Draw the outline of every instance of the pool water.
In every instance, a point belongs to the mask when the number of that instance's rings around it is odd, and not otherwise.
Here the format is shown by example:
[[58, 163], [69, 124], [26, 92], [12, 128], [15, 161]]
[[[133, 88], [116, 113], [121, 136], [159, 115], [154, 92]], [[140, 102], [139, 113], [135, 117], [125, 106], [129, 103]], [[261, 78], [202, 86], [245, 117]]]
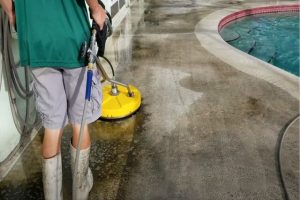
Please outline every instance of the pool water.
[[299, 77], [299, 66], [300, 62], [299, 53], [299, 12], [283, 12], [281, 13], [275, 13], [254, 15], [245, 17], [230, 23], [223, 28], [220, 32], [223, 39], [233, 46], [249, 54], [274, 65], [291, 73]]

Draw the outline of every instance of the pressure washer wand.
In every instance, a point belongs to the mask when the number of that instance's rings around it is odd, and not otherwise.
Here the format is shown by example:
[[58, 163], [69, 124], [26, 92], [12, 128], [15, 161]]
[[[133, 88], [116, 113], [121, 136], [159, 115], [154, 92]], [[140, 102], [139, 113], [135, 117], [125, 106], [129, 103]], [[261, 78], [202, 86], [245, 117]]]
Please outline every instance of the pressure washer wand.
[[76, 155], [74, 168], [72, 194], [73, 200], [77, 200], [76, 195], [77, 184], [77, 179], [76, 177], [78, 169], [78, 164], [80, 153], [80, 149], [82, 142], [83, 132], [86, 121], [86, 106], [88, 101], [90, 101], [91, 97], [91, 93], [93, 73], [93, 68], [95, 64], [97, 56], [98, 48], [99, 48], [96, 41], [96, 34], [97, 32], [94, 28], [92, 31], [92, 36], [91, 36], [89, 49], [87, 50], [88, 58], [87, 74], [86, 89], [85, 100], [82, 118], [80, 129], [78, 142], [76, 151]]

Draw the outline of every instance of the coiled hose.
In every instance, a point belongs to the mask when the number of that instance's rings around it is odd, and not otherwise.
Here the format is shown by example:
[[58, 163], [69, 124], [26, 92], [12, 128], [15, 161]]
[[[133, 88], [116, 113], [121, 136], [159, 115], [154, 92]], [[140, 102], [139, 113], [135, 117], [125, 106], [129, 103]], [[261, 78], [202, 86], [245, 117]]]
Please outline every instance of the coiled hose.
[[[3, 80], [7, 83], [9, 96], [10, 98], [10, 102], [12, 106], [12, 111], [17, 129], [22, 134], [31, 132], [35, 126], [39, 123], [39, 119], [36, 117], [31, 124], [30, 121], [30, 101], [33, 96], [33, 92], [30, 88], [29, 84], [30, 78], [30, 73], [28, 67], [24, 67], [24, 73], [25, 83], [22, 83], [17, 71], [17, 65], [14, 60], [12, 49], [12, 39], [10, 27], [9, 23], [8, 18], [2, 9], [0, 9], [0, 36], [2, 36], [0, 41], [1, 47], [1, 51], [3, 58], [2, 73], [5, 73], [6, 77], [6, 80]], [[17, 101], [16, 97], [18, 96], [25, 101], [26, 108], [24, 117], [23, 118], [18, 110], [16, 102]]]

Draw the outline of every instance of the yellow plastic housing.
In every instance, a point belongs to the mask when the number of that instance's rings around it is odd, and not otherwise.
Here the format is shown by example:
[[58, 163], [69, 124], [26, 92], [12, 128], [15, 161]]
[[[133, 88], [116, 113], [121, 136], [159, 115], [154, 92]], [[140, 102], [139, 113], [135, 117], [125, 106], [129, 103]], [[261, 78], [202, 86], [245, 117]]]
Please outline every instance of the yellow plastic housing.
[[124, 118], [131, 115], [137, 111], [141, 105], [141, 94], [139, 90], [133, 86], [129, 86], [134, 95], [132, 96], [134, 97], [129, 97], [127, 88], [123, 86], [118, 86], [119, 93], [116, 97], [111, 94], [111, 85], [105, 85], [107, 86], [103, 86], [103, 96], [102, 109], [102, 113], [101, 118], [108, 119], [119, 119]]

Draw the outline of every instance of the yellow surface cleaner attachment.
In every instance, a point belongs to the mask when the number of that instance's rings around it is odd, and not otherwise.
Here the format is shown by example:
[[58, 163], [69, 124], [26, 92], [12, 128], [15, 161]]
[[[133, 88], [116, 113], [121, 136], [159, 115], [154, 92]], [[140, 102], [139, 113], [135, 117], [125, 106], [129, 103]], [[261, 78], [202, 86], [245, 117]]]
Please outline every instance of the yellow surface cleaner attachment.
[[140, 108], [141, 104], [141, 93], [136, 87], [129, 85], [124, 84], [109, 78], [101, 63], [99, 58], [96, 58], [96, 64], [97, 68], [101, 71], [104, 81], [110, 82], [111, 84], [103, 86], [103, 93], [102, 112], [101, 119], [112, 120], [120, 119], [125, 118], [133, 114]]
[[117, 85], [107, 85], [103, 87], [103, 94], [102, 113], [101, 118], [108, 119], [118, 119], [127, 117], [133, 114], [138, 110], [141, 105], [141, 94], [139, 90], [133, 86], [129, 85], [130, 91], [131, 91], [131, 95], [129, 95], [127, 87], [122, 86], [118, 87], [115, 86]]

